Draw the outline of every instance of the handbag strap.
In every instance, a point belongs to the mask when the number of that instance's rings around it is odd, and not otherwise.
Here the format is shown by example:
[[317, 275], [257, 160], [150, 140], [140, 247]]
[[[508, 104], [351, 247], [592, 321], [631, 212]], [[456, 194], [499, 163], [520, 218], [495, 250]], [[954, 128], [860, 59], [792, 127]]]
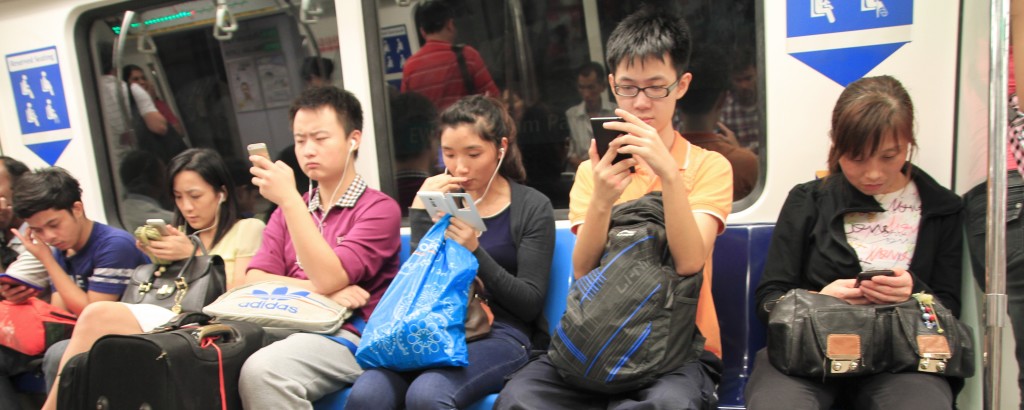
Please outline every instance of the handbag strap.
[[192, 256], [195, 256], [197, 250], [201, 250], [203, 256], [208, 256], [209, 252], [197, 234], [189, 235], [190, 240], [193, 244], [195, 248], [192, 253]]

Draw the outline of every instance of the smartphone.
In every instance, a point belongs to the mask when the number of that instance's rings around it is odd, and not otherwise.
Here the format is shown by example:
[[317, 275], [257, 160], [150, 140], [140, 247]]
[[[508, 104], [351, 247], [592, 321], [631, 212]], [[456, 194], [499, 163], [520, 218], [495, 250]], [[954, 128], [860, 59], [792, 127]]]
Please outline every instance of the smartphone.
[[168, 231], [166, 222], [161, 219], [147, 219], [146, 224], [154, 228], [163, 236], [169, 235], [169, 231]]
[[42, 290], [43, 288], [35, 284], [30, 283], [22, 280], [16, 277], [4, 273], [0, 275], [0, 283], [17, 286], [19, 285], [26, 286], [33, 289], [38, 290]]
[[893, 276], [895, 275], [894, 271], [890, 270], [871, 270], [858, 273], [856, 277], [855, 287], [859, 287], [861, 281], [867, 280], [871, 280], [876, 276]]
[[471, 197], [465, 193], [445, 193], [433, 191], [420, 191], [416, 193], [423, 203], [425, 210], [432, 216], [439, 214], [449, 214], [456, 218], [468, 223], [478, 231], [483, 232], [487, 230], [486, 226], [479, 214]]
[[248, 144], [247, 148], [249, 155], [257, 155], [262, 156], [267, 159], [270, 160], [269, 152], [265, 143], [256, 143], [252, 144]]
[[421, 200], [427, 213], [432, 217], [440, 213], [446, 214], [450, 213], [448, 208], [448, 204], [444, 196], [444, 193], [435, 191], [420, 191], [416, 194]]
[[450, 193], [446, 195], [449, 202], [449, 206], [452, 216], [470, 224], [473, 228], [479, 232], [483, 232], [488, 229], [480, 216], [474, 202], [468, 193]]
[[[607, 122], [623, 122], [622, 117], [598, 117], [590, 119], [599, 158], [604, 156], [608, 150], [610, 142], [619, 136], [623, 134], [622, 132], [604, 128], [603, 124]], [[611, 163], [614, 164], [625, 159], [632, 158], [631, 154], [618, 153]]]

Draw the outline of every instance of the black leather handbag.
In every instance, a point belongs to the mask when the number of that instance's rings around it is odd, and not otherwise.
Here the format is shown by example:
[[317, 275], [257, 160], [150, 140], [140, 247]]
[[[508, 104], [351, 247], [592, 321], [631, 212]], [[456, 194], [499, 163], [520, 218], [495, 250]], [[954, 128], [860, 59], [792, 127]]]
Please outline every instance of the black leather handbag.
[[851, 305], [840, 299], [795, 288], [780, 299], [770, 313], [768, 336], [768, 357], [773, 366], [786, 375], [818, 378], [859, 376], [887, 372], [897, 373], [917, 371], [959, 378], [971, 377], [974, 372], [973, 340], [970, 328], [961, 322], [930, 294], [917, 294], [903, 303], [880, 305]]
[[[135, 304], [152, 304], [166, 308], [175, 313], [188, 312], [201, 312], [203, 307], [212, 302], [227, 290], [224, 263], [220, 256], [209, 254], [198, 238], [192, 236], [191, 239], [195, 247], [190, 257], [167, 265], [147, 264], [138, 266], [132, 274], [129, 283], [121, 297], [121, 302]], [[203, 255], [197, 255], [201, 249]]]

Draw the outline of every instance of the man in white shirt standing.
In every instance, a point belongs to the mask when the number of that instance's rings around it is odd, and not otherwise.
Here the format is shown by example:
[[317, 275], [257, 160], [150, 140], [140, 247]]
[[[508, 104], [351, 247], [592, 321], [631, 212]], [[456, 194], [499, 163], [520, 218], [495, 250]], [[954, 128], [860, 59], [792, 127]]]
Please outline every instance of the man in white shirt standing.
[[566, 116], [570, 129], [571, 134], [569, 154], [569, 164], [571, 170], [575, 170], [582, 161], [589, 159], [588, 150], [593, 134], [589, 119], [595, 117], [605, 117], [614, 116], [616, 105], [603, 96], [607, 84], [605, 70], [601, 64], [594, 62], [588, 62], [577, 70], [577, 89], [583, 100], [580, 104], [570, 107], [566, 112]]

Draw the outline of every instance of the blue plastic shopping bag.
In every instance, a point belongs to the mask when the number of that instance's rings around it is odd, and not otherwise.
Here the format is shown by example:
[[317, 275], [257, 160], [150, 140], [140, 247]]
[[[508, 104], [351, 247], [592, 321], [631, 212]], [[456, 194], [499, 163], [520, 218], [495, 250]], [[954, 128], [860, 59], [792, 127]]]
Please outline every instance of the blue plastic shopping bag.
[[445, 215], [421, 239], [416, 249], [404, 264], [383, 296], [366, 325], [356, 355], [357, 362], [364, 368], [383, 368], [402, 371], [448, 366], [467, 367], [468, 361], [464, 329], [469, 289], [479, 266], [476, 257], [467, 249], [453, 240], [447, 240], [444, 235], [449, 223], [450, 215]]

